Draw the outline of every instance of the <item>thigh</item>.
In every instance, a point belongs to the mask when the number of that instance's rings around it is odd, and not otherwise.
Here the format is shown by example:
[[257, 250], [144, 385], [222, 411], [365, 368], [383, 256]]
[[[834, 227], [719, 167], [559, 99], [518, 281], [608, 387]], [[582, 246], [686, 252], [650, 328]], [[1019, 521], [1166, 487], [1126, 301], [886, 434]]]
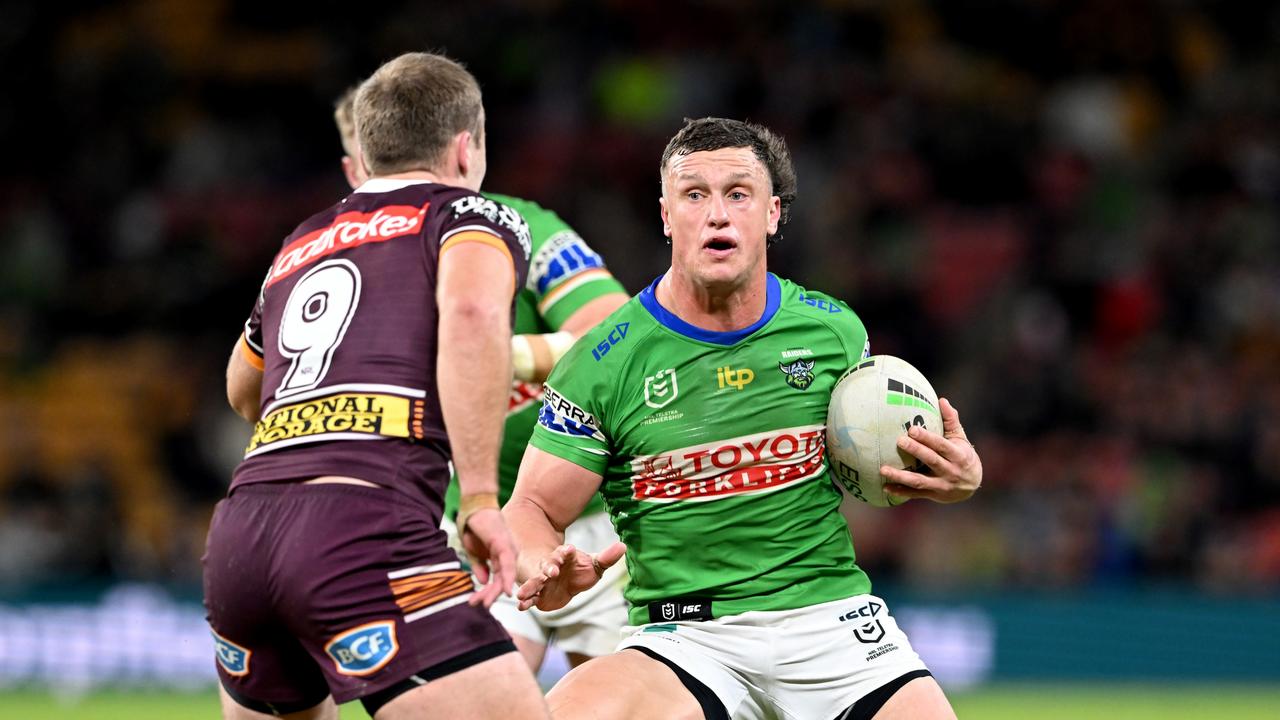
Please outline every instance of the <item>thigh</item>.
[[429, 681], [394, 698], [375, 712], [374, 720], [408, 720], [422, 718], [442, 718], [506, 720], [510, 718], [549, 718], [545, 702], [535, 679], [518, 653], [510, 652]]
[[[636, 649], [626, 649], [589, 661], [566, 674], [547, 695], [547, 703], [555, 720], [701, 720], [716, 715], [709, 715], [673, 668]], [[727, 713], [717, 717], [728, 718]]]
[[298, 639], [278, 620], [270, 595], [259, 590], [269, 586], [269, 533], [278, 521], [274, 507], [257, 494], [239, 492], [219, 503], [211, 522], [203, 563], [204, 600], [215, 646], [215, 665], [225, 697], [248, 713], [293, 713], [316, 707], [330, 694], [324, 675]]
[[[931, 676], [914, 679], [906, 683], [889, 697], [874, 715], [866, 716], [879, 720], [956, 720], [956, 715], [940, 686]], [[849, 720], [862, 720], [858, 715], [851, 715]]]
[[331, 697], [326, 697], [320, 704], [308, 709], [287, 713], [254, 711], [244, 706], [230, 696], [225, 687], [221, 687], [219, 694], [223, 720], [274, 720], [274, 718], [284, 718], [284, 720], [339, 720], [340, 716], [337, 706]]

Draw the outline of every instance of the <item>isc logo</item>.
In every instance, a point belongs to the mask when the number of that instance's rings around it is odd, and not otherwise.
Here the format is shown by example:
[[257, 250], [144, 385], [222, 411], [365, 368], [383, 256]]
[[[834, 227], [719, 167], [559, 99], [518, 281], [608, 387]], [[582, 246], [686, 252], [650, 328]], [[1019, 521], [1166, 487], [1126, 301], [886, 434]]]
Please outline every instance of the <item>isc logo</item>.
[[629, 322], [624, 322], [617, 325], [610, 331], [605, 340], [601, 341], [592, 351], [592, 355], [596, 361], [601, 360], [610, 350], [614, 346], [618, 344], [626, 337], [629, 326]]
[[871, 602], [839, 617], [840, 622], [853, 620], [860, 618], [871, 618], [876, 616], [883, 607], [880, 603]]
[[718, 387], [723, 389], [727, 386], [731, 386], [740, 391], [748, 384], [754, 380], [754, 372], [750, 369], [733, 370], [731, 366], [725, 366], [716, 369], [717, 375]]
[[371, 623], [354, 628], [343, 633], [332, 639], [325, 647], [325, 651], [334, 661], [338, 671], [343, 674], [361, 676], [373, 673], [385, 666], [398, 653], [398, 645], [395, 638], [394, 621], [387, 620]]
[[800, 301], [810, 306], [821, 310], [825, 310], [828, 314], [842, 313], [842, 309], [833, 303], [823, 299], [807, 297], [804, 293], [799, 296]]
[[213, 633], [216, 655], [219, 665], [230, 675], [238, 677], [246, 675], [249, 670], [249, 662], [251, 655], [251, 651], [221, 637], [216, 632]]

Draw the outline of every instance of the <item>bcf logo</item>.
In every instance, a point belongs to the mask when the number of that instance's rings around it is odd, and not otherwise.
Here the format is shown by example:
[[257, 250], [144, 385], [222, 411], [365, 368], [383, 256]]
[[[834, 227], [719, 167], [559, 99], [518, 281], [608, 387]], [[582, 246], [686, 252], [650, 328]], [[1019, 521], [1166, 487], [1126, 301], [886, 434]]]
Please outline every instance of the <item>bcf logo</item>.
[[386, 665], [398, 652], [394, 621], [379, 621], [360, 626], [347, 631], [333, 638], [325, 647], [325, 651], [335, 662], [338, 672], [347, 675], [362, 676], [372, 674]]
[[234, 643], [220, 636], [215, 632], [213, 633], [217, 661], [224, 671], [233, 676], [240, 677], [246, 675], [249, 670], [249, 660], [251, 656], [251, 651]]

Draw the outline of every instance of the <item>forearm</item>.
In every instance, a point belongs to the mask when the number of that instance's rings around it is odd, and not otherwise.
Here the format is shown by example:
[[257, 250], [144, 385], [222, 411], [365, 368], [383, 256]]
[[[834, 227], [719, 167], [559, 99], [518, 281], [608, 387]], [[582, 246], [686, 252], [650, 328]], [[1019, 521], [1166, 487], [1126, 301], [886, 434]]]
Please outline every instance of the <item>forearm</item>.
[[599, 474], [542, 450], [531, 444], [526, 449], [512, 496], [503, 509], [504, 516], [520, 551], [517, 563], [517, 572], [522, 580], [541, 573], [540, 563], [557, 547], [564, 543], [564, 531], [581, 513], [600, 486], [602, 478]]
[[557, 547], [565, 542], [563, 528], [558, 528], [543, 508], [530, 498], [516, 493], [501, 510], [506, 522], [512, 533], [516, 546], [519, 550], [517, 562], [517, 581], [522, 582], [542, 571], [537, 565]]
[[437, 373], [440, 403], [452, 450], [454, 467], [462, 496], [498, 492], [497, 462], [511, 380], [510, 361], [510, 329], [507, 308], [485, 306], [461, 302], [455, 307], [442, 310], [439, 325], [439, 347]]

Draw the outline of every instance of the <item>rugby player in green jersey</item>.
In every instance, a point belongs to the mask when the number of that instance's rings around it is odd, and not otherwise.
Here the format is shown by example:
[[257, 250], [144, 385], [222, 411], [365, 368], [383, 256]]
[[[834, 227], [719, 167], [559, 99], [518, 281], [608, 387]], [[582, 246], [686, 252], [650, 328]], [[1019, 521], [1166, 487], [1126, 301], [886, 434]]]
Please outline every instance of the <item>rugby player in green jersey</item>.
[[[828, 478], [823, 446], [825, 417], [831, 390], [841, 373], [869, 353], [866, 330], [846, 304], [768, 273], [765, 254], [795, 195], [795, 173], [784, 141], [761, 126], [709, 117], [689, 122], [670, 142], [661, 161], [661, 217], [672, 246], [671, 269], [573, 346], [546, 383], [542, 411], [505, 514], [520, 547], [521, 606], [554, 609], [591, 585], [626, 554], [630, 626], [618, 651], [571, 671], [547, 696], [555, 718], [954, 718], [944, 694], [856, 563], [849, 528], [838, 510], [842, 497]], [[901, 497], [953, 502], [970, 498], [982, 480], [981, 462], [965, 436], [956, 409], [942, 399], [943, 435], [913, 428], [900, 446], [930, 466], [931, 475], [881, 468], [892, 492]], [[563, 531], [597, 492], [602, 493], [622, 541], [593, 555], [565, 542]]]
[[[531, 245], [530, 267], [526, 287], [517, 294], [512, 343], [512, 358], [515, 376], [508, 405], [499, 459], [499, 503], [505, 503], [511, 494], [522, 457], [542, 406], [542, 383], [556, 361], [576, 339], [627, 301], [623, 286], [608, 272], [601, 257], [566, 223], [553, 212], [527, 200], [485, 192], [485, 197], [516, 209], [529, 224]], [[517, 647], [535, 674], [540, 669], [549, 643], [554, 641], [574, 666], [615, 649], [621, 628], [626, 622], [626, 604], [621, 592], [626, 579], [624, 566], [619, 565], [600, 584], [577, 596], [571, 604], [555, 610], [522, 612], [512, 598], [500, 594], [490, 611], [512, 636]], [[343, 145], [342, 169], [352, 189], [359, 187], [367, 178], [356, 138], [351, 112], [356, 87], [352, 87], [336, 101], [334, 117]], [[618, 540], [599, 495], [594, 496], [568, 531], [570, 543], [599, 550]], [[459, 509], [457, 480], [449, 485], [442, 527], [453, 536], [457, 527], [450, 521]]]

